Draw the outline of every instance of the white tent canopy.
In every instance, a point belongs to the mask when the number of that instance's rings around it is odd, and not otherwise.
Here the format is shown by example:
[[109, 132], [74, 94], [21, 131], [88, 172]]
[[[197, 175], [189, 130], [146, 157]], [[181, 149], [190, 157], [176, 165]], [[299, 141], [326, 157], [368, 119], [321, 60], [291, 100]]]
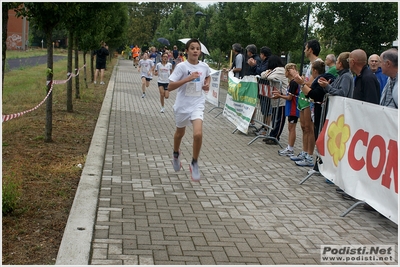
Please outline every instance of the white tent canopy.
[[[203, 52], [205, 54], [210, 55], [208, 50], [204, 44], [200, 42], [201, 46], [201, 52]], [[180, 39], [178, 40], [185, 44], [192, 38], [182, 38], [184, 39]]]

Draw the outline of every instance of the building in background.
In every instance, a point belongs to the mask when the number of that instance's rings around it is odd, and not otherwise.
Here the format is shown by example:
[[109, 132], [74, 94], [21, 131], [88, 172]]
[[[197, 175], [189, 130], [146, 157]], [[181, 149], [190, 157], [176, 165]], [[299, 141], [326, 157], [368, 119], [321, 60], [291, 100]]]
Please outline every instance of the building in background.
[[16, 17], [16, 12], [11, 8], [8, 12], [8, 21], [7, 38], [6, 42], [7, 46], [7, 50], [27, 50], [29, 42], [29, 21], [24, 17]]

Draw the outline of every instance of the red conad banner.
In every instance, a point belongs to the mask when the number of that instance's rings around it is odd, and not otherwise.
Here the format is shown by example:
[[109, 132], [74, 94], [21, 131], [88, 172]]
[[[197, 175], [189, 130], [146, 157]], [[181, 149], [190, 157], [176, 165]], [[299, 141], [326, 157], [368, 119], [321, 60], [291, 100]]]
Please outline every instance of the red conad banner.
[[326, 120], [316, 143], [318, 151], [321, 156], [323, 163], [319, 165], [320, 173], [333, 182], [348, 194], [367, 203], [379, 212], [397, 224], [398, 220], [398, 110], [338, 96], [329, 96], [329, 106]]

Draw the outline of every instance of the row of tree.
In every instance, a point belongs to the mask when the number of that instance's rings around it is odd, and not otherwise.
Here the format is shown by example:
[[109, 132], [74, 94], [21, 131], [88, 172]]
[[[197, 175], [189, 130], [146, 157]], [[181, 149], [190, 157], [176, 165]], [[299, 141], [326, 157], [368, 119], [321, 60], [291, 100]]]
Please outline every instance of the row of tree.
[[[64, 29], [68, 34], [68, 50], [67, 73], [73, 73], [73, 51], [75, 51], [75, 69], [79, 68], [78, 46], [84, 54], [84, 64], [86, 64], [86, 54], [91, 51], [99, 48], [100, 42], [104, 40], [111, 47], [115, 47], [127, 42], [125, 34], [128, 20], [127, 3], [113, 3], [97, 2], [89, 3], [68, 2], [64, 3], [52, 2], [39, 3], [37, 2], [15, 3], [7, 2], [9, 3], [2, 3], [3, 13], [3, 79], [4, 77], [4, 65], [6, 57], [6, 53], [5, 38], [7, 38], [7, 28], [8, 10], [13, 9], [16, 13], [18, 17], [25, 17], [29, 20], [31, 25], [44, 33], [46, 37], [47, 57], [47, 91], [48, 93], [52, 85], [53, 75], [53, 49], [52, 45], [53, 39], [52, 33], [57, 29]], [[48, 98], [46, 104], [46, 115], [45, 142], [52, 142], [52, 92]], [[72, 89], [72, 78], [67, 84], [67, 112], [73, 112]], [[80, 98], [79, 87], [79, 77], [77, 75], [75, 93], [76, 98]], [[91, 72], [93, 78], [93, 60], [91, 56]]]
[[[177, 2], [173, 3], [153, 2], [128, 3], [129, 13], [129, 23], [128, 40], [135, 44], [145, 47], [152, 45], [159, 47], [164, 46], [156, 41], [160, 37], [167, 38], [172, 45], [176, 44], [181, 50], [185, 46], [177, 40], [184, 38], [198, 38], [202, 41], [206, 40], [206, 44], [213, 60], [218, 61], [228, 54], [233, 43], [240, 43], [244, 47], [249, 44], [254, 44], [258, 47], [267, 46], [271, 48], [274, 54], [291, 54], [292, 62], [299, 62], [303, 48], [305, 26], [310, 6], [312, 22], [307, 33], [309, 39], [314, 38], [318, 39], [326, 52], [338, 54], [344, 51], [351, 51], [358, 48], [364, 49], [368, 55], [375, 53], [379, 53], [388, 48], [398, 36], [398, 2], [320, 2], [316, 3], [302, 2], [217, 2], [204, 8], [192, 2]], [[204, 16], [195, 16], [198, 11], [202, 12]]]

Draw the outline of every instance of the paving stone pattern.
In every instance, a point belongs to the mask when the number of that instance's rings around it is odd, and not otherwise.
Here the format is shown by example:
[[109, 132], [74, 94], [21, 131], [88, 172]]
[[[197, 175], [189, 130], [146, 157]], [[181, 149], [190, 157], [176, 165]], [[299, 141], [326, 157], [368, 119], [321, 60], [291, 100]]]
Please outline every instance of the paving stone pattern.
[[[222, 115], [215, 117], [221, 110], [215, 109], [209, 113], [213, 106], [207, 102], [204, 119], [203, 142], [199, 162], [202, 178], [200, 183], [191, 182], [189, 168], [192, 152], [192, 128], [188, 126], [181, 145], [183, 170], [174, 172], [171, 162], [175, 126], [172, 106], [177, 92], [171, 92], [170, 99], [166, 100], [166, 113], [160, 113], [160, 104], [156, 76], [152, 81], [146, 93], [146, 98], [142, 99], [140, 75], [129, 60], [119, 60], [117, 70], [104, 166], [90, 263], [94, 265], [179, 265], [186, 264], [231, 265], [320, 264], [320, 245], [374, 245], [398, 245], [397, 225], [376, 213], [358, 207], [345, 217], [339, 215], [356, 202], [344, 199], [335, 192], [336, 186], [327, 184], [323, 177], [312, 177], [302, 185], [298, 183], [306, 176], [308, 168], [297, 167], [288, 157], [280, 157], [277, 152], [280, 147], [276, 145], [267, 145], [260, 139], [250, 145], [246, 144], [255, 137], [237, 132], [232, 134], [235, 127]], [[301, 149], [301, 132], [299, 124], [297, 130], [296, 153]], [[287, 127], [280, 139], [283, 146], [287, 145]], [[225, 102], [226, 90], [221, 88], [221, 101]]]

